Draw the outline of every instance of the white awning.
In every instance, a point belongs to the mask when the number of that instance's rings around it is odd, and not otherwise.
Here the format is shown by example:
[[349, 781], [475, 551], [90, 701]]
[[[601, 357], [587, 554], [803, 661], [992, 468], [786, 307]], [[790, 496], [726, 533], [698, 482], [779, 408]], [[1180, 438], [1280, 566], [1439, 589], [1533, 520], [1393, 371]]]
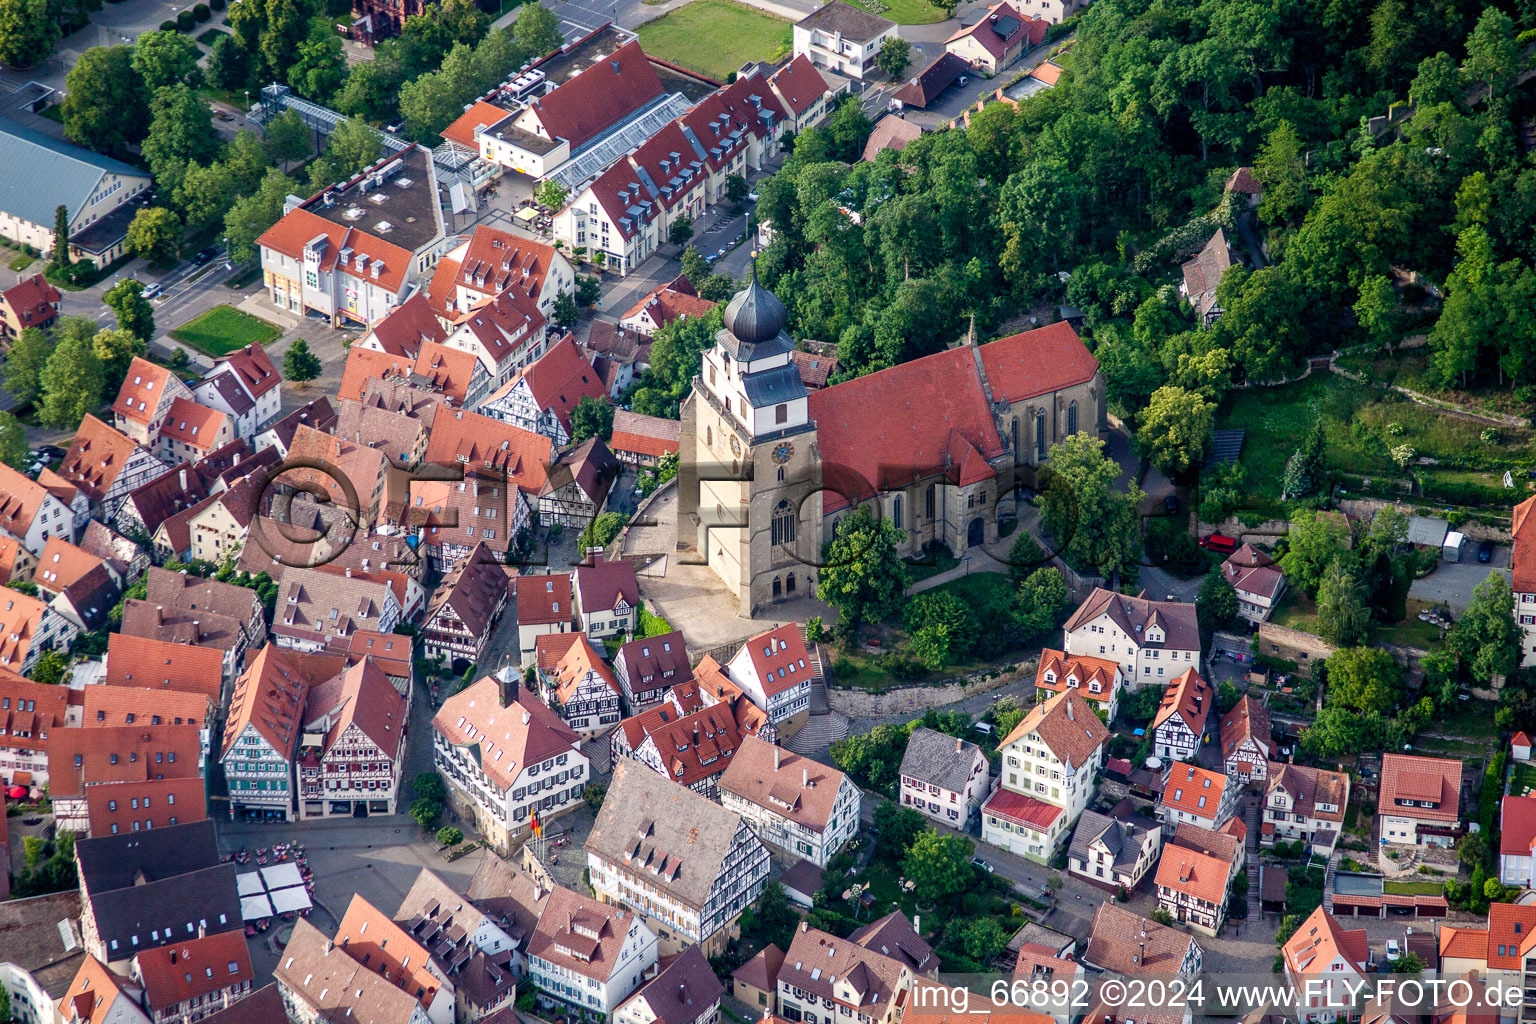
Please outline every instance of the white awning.
[[272, 917], [273, 913], [272, 905], [265, 894], [241, 897], [241, 909], [242, 917], [245, 922], [256, 921]]
[[261, 875], [267, 889], [274, 890], [290, 886], [303, 884], [302, 876], [296, 864], [289, 862], [284, 862], [261, 868]]
[[261, 894], [265, 892], [266, 887], [263, 883], [260, 874], [255, 871], [237, 873], [237, 892], [242, 897]]
[[271, 905], [277, 913], [297, 912], [312, 907], [312, 902], [304, 886], [298, 885], [274, 890], [270, 892]]

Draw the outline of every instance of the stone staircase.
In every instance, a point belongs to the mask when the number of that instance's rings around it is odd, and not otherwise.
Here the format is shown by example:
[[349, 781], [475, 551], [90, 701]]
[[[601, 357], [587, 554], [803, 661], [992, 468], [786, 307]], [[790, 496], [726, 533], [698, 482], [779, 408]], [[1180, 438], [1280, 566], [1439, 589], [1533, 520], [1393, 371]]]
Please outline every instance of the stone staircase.
[[1333, 910], [1333, 894], [1335, 886], [1335, 878], [1341, 857], [1340, 851], [1336, 847], [1329, 857], [1325, 870], [1324, 887], [1324, 909], [1331, 914]]
[[1244, 818], [1247, 829], [1245, 844], [1245, 862], [1248, 866], [1249, 886], [1247, 896], [1248, 920], [1256, 922], [1261, 917], [1262, 903], [1262, 868], [1259, 851], [1259, 839], [1262, 815], [1262, 808], [1258, 802], [1252, 802], [1247, 807]]
[[849, 735], [851, 726], [849, 719], [840, 713], [828, 710], [821, 714], [812, 713], [802, 728], [784, 744], [790, 750], [807, 756], [815, 754], [833, 742], [845, 738]]

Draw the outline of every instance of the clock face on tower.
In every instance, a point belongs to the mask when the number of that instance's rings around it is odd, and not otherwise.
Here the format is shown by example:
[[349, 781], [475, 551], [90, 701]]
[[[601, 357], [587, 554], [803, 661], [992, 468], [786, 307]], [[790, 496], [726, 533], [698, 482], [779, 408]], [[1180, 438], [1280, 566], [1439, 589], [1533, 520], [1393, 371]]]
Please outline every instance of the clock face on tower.
[[775, 462], [782, 465], [788, 462], [794, 455], [795, 449], [792, 443], [785, 441], [776, 445], [772, 451], [772, 457]]

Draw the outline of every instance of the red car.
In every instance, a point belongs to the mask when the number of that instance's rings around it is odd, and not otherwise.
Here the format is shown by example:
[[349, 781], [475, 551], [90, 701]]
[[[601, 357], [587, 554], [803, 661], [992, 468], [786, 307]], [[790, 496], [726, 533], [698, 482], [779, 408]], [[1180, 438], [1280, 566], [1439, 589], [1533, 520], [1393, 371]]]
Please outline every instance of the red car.
[[1206, 549], [1229, 555], [1238, 548], [1238, 542], [1235, 538], [1213, 533], [1200, 541], [1200, 545]]

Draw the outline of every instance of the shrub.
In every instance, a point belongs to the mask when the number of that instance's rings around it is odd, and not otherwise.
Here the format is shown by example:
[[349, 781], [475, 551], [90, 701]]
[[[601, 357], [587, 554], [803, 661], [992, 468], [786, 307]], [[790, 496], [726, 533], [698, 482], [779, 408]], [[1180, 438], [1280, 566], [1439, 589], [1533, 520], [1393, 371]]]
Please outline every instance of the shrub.
[[166, 20], [161, 23], [159, 27], [159, 31], [177, 31], [178, 28], [176, 20]]
[[190, 31], [194, 26], [196, 21], [195, 16], [191, 10], [184, 10], [177, 15], [176, 22], [176, 26], [177, 30], [184, 32]]
[[1421, 489], [1423, 496], [1438, 503], [1473, 506], [1498, 505], [1507, 503], [1505, 492], [1499, 488], [1470, 482], [1446, 481], [1427, 474], [1421, 481]]
[[209, 5], [212, 11], [216, 12], [220, 12], [224, 11], [227, 5], [227, 0], [209, 0]]
[[211, 17], [211, 12], [207, 3], [198, 3], [192, 8], [195, 21], [199, 23], [207, 22]]

